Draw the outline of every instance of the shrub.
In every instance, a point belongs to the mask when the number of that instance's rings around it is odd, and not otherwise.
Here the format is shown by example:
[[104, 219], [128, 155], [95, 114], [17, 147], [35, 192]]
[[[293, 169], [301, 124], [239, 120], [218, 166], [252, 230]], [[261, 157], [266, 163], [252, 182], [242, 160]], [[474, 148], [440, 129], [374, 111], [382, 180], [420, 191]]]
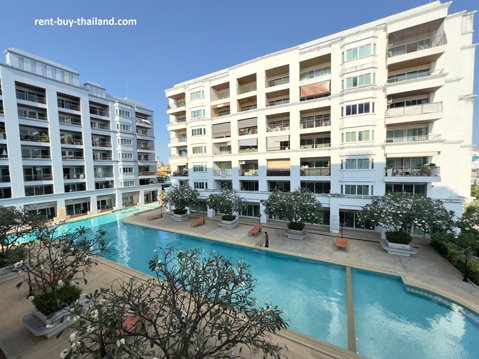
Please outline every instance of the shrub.
[[6, 254], [2, 255], [0, 255], [0, 268], [11, 266], [25, 259], [27, 255], [27, 254], [23, 246], [19, 245], [9, 250]]
[[222, 218], [222, 220], [227, 221], [232, 221], [236, 219], [236, 216], [232, 215], [223, 215]]
[[289, 229], [294, 230], [298, 230], [300, 231], [304, 229], [305, 225], [304, 223], [289, 223], [288, 226]]
[[235, 218], [237, 217], [232, 214], [241, 211], [245, 206], [245, 202], [243, 198], [238, 195], [235, 191], [226, 189], [222, 189], [219, 193], [210, 194], [207, 200], [207, 204], [210, 208], [214, 208], [217, 212], [223, 213], [227, 216]]
[[388, 242], [400, 244], [409, 244], [412, 240], [410, 235], [408, 233], [401, 231], [396, 231], [392, 232], [386, 232], [386, 238]]
[[69, 284], [65, 284], [52, 293], [40, 293], [34, 296], [33, 301], [35, 308], [47, 317], [56, 312], [74, 303], [79, 298], [81, 293], [81, 289], [77, 286]]
[[175, 208], [173, 211], [174, 213], [178, 215], [182, 215], [187, 213], [187, 210], [185, 209], [181, 209]]
[[[174, 214], [186, 214], [186, 207], [195, 205], [197, 203], [199, 194], [197, 190], [192, 188], [188, 185], [183, 185], [179, 187], [175, 187], [169, 190], [164, 197], [164, 203], [166, 204], [171, 203], [175, 208]], [[180, 213], [176, 212], [179, 211]]]

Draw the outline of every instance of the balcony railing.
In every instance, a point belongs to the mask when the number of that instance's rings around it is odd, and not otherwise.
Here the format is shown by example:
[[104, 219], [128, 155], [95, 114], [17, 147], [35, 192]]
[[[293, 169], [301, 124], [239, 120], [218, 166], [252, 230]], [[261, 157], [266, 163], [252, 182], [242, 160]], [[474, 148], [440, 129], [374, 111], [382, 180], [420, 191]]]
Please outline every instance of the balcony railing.
[[239, 128], [239, 136], [255, 134], [257, 134], [257, 126], [253, 127], [251, 127]]
[[139, 176], [151, 176], [156, 175], [156, 172], [152, 171], [140, 171], [139, 174]]
[[85, 174], [83, 173], [64, 173], [63, 178], [68, 180], [77, 179], [85, 179]]
[[240, 171], [240, 175], [243, 176], [258, 176], [259, 170], [257, 169], [241, 169]]
[[91, 127], [92, 129], [109, 130], [110, 128], [110, 126], [109, 125], [96, 122], [91, 122]]
[[80, 119], [63, 117], [64, 116], [60, 116], [59, 119], [59, 123], [61, 124], [73, 126], [81, 126], [82, 124]]
[[226, 138], [231, 137], [231, 131], [226, 131], [224, 132], [214, 132], [212, 135], [213, 139]]
[[267, 176], [290, 176], [290, 169], [268, 169], [267, 172]]
[[246, 84], [240, 85], [238, 88], [238, 94], [241, 94], [255, 91], [257, 90], [257, 86], [256, 83], [248, 83]]
[[102, 141], [93, 141], [92, 146], [101, 147], [110, 147], [112, 146], [110, 142]]
[[48, 143], [49, 141], [49, 136], [47, 135], [20, 135], [20, 139], [21, 141], [38, 142]]
[[62, 158], [64, 160], [83, 160], [84, 158], [84, 156], [82, 155], [63, 155]]
[[390, 118], [393, 117], [409, 116], [426, 114], [442, 112], [442, 102], [437, 102], [433, 103], [429, 103], [418, 105], [408, 106], [402, 107], [388, 108], [386, 111], [386, 117]]
[[183, 98], [183, 100], [177, 100], [172, 103], [168, 105], [168, 109], [175, 109], [180, 108], [186, 106], [186, 102]]
[[169, 139], [170, 143], [178, 143], [187, 142], [187, 137], [185, 136], [181, 137], [174, 137]]
[[386, 143], [406, 143], [413, 142], [432, 141], [436, 141], [441, 139], [441, 135], [439, 134], [430, 134], [428, 135], [420, 135], [406, 136], [398, 137], [386, 138]]
[[42, 181], [53, 180], [53, 178], [52, 174], [36, 174], [32, 175], [24, 175], [24, 180], [27, 181]]
[[113, 172], [95, 172], [94, 174], [94, 178], [107, 178], [112, 177], [114, 176]]
[[290, 145], [289, 143], [278, 146], [275, 146], [267, 147], [267, 151], [281, 151], [288, 150], [290, 149]]
[[421, 176], [436, 177], [440, 176], [440, 167], [432, 166], [425, 166], [420, 168], [400, 167], [390, 168], [385, 170], [385, 176], [398, 176], [402, 177]]
[[288, 98], [284, 98], [273, 100], [268, 101], [267, 106], [269, 107], [276, 106], [284, 104], [289, 104], [290, 101], [288, 96]]
[[254, 152], [258, 152], [258, 148], [256, 147], [252, 147], [248, 148], [239, 148], [238, 152], [241, 153]]
[[300, 169], [300, 175], [303, 176], [330, 176], [331, 174], [331, 169], [329, 168], [304, 168]]
[[222, 100], [222, 99], [226, 99], [230, 97], [230, 94], [229, 89], [228, 91], [218, 92], [217, 93], [212, 95], [211, 97], [211, 101]]
[[108, 111], [105, 111], [105, 110], [93, 107], [90, 107], [90, 114], [95, 115], [106, 117], [110, 116], [109, 115]]
[[61, 144], [78, 145], [83, 145], [83, 141], [82, 140], [72, 139], [65, 139], [61, 138], [60, 140]]
[[276, 86], [289, 83], [289, 75], [287, 75], [285, 76], [271, 80], [268, 81], [268, 87]]
[[16, 90], [16, 95], [17, 99], [33, 102], [39, 103], [46, 104], [46, 100], [45, 96], [25, 91], [21, 90]]
[[50, 154], [45, 154], [30, 152], [24, 152], [24, 150], [22, 150], [22, 158], [25, 159], [50, 159]]
[[136, 118], [136, 123], [141, 125], [152, 126], [152, 122], [149, 120], [141, 118]]
[[[110, 156], [100, 156], [96, 155], [98, 156], [93, 155], [93, 160], [100, 161], [111, 161], [112, 159], [112, 157]], [[83, 159], [83, 157], [80, 158]]]
[[153, 148], [148, 146], [138, 146], [138, 150], [153, 151]]
[[441, 36], [443, 37], [433, 36], [431, 33], [431, 36], [427, 38], [420, 40], [416, 40], [412, 41], [404, 40], [402, 44], [392, 46], [388, 48], [388, 57], [393, 57], [401, 55], [419, 51], [434, 47], [439, 46], [446, 44], [447, 40], [445, 35]]
[[184, 170], [180, 171], [174, 171], [172, 174], [172, 176], [179, 177], [187, 177], [188, 175], [188, 170]]
[[64, 99], [60, 99], [60, 97], [57, 101], [58, 107], [60, 108], [77, 111], [80, 111], [80, 107], [79, 103], [71, 101]]
[[47, 116], [46, 113], [42, 112], [27, 110], [19, 108], [17, 113], [18, 113], [19, 118], [31, 119], [40, 120], [47, 120]]
[[8, 175], [0, 175], [0, 182], [2, 183], [6, 183], [10, 182], [10, 176]]
[[222, 169], [220, 170], [214, 170], [214, 176], [219, 176], [223, 177], [232, 176], [232, 169]]
[[395, 75], [393, 76], [388, 77], [388, 83], [396, 83], [411, 80], [438, 75], [442, 73], [444, 71], [441, 69], [431, 72], [429, 70], [421, 71], [413, 71]]
[[290, 129], [289, 124], [288, 126], [284, 125], [274, 125], [272, 126], [268, 125], [267, 128], [267, 132], [268, 132], [286, 131]]

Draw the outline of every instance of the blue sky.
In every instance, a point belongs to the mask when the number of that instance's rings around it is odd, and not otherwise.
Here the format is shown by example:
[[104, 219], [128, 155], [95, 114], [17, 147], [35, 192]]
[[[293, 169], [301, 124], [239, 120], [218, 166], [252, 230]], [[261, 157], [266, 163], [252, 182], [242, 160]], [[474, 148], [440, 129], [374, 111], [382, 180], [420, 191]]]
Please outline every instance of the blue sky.
[[[155, 127], [157, 154], [161, 160], [166, 162], [169, 152], [167, 145], [165, 89], [177, 83], [221, 69], [266, 54], [299, 44], [427, 3], [429, 0], [337, 0], [329, 2], [316, 0], [240, 0], [236, 1], [220, 0], [187, 0], [181, 1], [129, 0], [42, 0], [2, 0], [0, 11], [0, 49], [16, 47], [63, 64], [80, 72], [82, 82], [91, 81], [101, 84], [113, 95], [135, 99], [155, 110]], [[133, 27], [40, 27], [34, 25], [34, 18], [68, 18], [89, 17], [112, 18], [135, 18], [138, 24]], [[450, 8], [450, 12], [479, 9], [478, 0], [456, 0]], [[474, 143], [479, 145], [479, 101], [476, 99]], [[476, 55], [475, 94], [478, 90], [479, 74], [479, 55]], [[476, 16], [475, 43], [479, 42], [479, 21]]]

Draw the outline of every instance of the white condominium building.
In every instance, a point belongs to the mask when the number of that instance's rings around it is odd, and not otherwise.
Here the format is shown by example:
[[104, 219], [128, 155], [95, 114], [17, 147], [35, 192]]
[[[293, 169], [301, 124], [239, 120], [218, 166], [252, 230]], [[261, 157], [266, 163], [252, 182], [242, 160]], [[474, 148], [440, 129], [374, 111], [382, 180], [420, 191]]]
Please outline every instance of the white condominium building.
[[448, 13], [449, 3], [434, 2], [377, 21], [271, 54], [198, 78], [178, 84], [167, 90], [171, 156], [170, 163], [176, 184], [187, 182], [204, 196], [223, 187], [237, 189], [250, 205], [241, 215], [260, 216], [263, 222], [267, 220], [260, 202], [273, 190], [287, 191], [306, 187], [316, 194], [323, 207], [323, 223], [336, 233], [340, 226], [359, 228], [357, 212], [374, 197], [390, 192], [409, 192], [443, 200], [448, 208], [460, 214], [470, 194], [473, 115], [473, 81], [474, 75], [473, 12]]
[[157, 197], [156, 170], [152, 111], [139, 103], [110, 96], [103, 87], [93, 83], [80, 84], [79, 74], [74, 70], [16, 49], [7, 49], [6, 54], [6, 64], [0, 63], [0, 206], [16, 205], [39, 211], [49, 218], [79, 215], [155, 201]]

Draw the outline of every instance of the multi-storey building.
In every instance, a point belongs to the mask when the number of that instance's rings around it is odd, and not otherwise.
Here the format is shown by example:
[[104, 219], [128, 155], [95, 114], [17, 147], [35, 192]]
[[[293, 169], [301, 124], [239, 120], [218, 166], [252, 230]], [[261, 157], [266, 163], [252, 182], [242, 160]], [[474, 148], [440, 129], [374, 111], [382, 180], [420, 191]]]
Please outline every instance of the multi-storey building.
[[110, 96], [103, 87], [90, 82], [80, 85], [79, 74], [74, 70], [16, 49], [7, 49], [6, 54], [6, 63], [0, 65], [0, 205], [25, 206], [29, 209], [39, 211], [49, 218], [79, 215], [157, 200], [156, 169], [152, 111], [139, 103]]
[[211, 191], [224, 187], [237, 189], [250, 204], [242, 215], [256, 216], [262, 214], [262, 221], [267, 220], [260, 202], [273, 190], [289, 191], [302, 187], [315, 192], [323, 207], [323, 223], [329, 225], [332, 232], [337, 232], [340, 226], [358, 228], [357, 213], [372, 197], [391, 192], [411, 192], [443, 200], [448, 208], [460, 214], [470, 191], [470, 159], [473, 119], [473, 82], [475, 46], [472, 42], [474, 13], [462, 12], [448, 15], [449, 3], [434, 2], [377, 21], [249, 61], [202, 77], [178, 84], [167, 90], [172, 173], [175, 183], [187, 182], [205, 196]]

